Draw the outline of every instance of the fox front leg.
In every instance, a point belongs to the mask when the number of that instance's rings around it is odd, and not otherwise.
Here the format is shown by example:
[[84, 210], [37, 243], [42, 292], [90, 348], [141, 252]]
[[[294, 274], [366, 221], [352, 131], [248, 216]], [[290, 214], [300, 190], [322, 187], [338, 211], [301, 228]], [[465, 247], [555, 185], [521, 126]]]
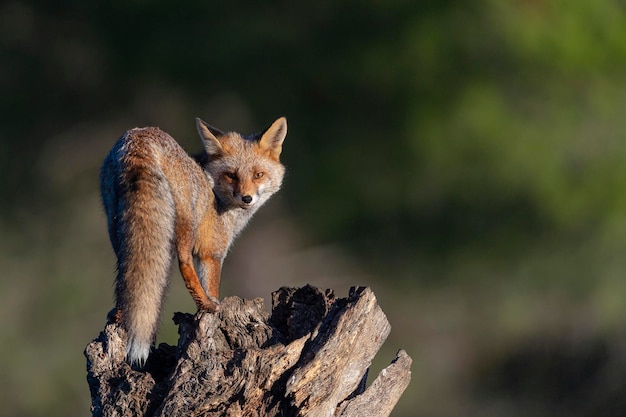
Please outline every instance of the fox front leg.
[[198, 272], [200, 277], [200, 281], [209, 298], [213, 299], [219, 303], [218, 299], [219, 297], [219, 289], [221, 278], [222, 259], [211, 255], [203, 255], [198, 257]]
[[189, 251], [184, 253], [179, 253], [179, 265], [180, 271], [186, 286], [199, 311], [216, 312], [218, 307], [219, 303], [216, 297], [213, 297], [207, 294], [203, 288], [193, 265], [193, 257]]

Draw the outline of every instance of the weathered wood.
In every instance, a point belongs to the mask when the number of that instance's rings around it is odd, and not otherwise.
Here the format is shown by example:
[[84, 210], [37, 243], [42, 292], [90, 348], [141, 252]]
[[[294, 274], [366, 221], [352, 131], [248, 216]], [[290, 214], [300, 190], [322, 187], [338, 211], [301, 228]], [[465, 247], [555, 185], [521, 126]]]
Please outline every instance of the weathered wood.
[[116, 324], [108, 324], [98, 338], [89, 344], [85, 350], [93, 416], [346, 416], [388, 416], [409, 382], [411, 359], [401, 350], [392, 364], [383, 370], [369, 388], [365, 389], [365, 382], [371, 361], [390, 332], [390, 325], [369, 288], [353, 288], [347, 298], [336, 299], [330, 289], [324, 292], [310, 286], [300, 288], [281, 288], [272, 295], [272, 315], [264, 311], [262, 299], [245, 300], [235, 297], [224, 298], [217, 314], [202, 313], [195, 315], [177, 313], [174, 318], [179, 327], [179, 341], [176, 347], [161, 344], [151, 355], [144, 369], [133, 369], [124, 361], [125, 343], [124, 330]]
[[334, 415], [341, 417], [372, 417], [385, 416], [389, 415], [410, 381], [410, 367], [412, 360], [404, 350], [400, 350], [395, 358], [389, 366], [382, 370], [369, 388], [362, 394], [348, 400], [339, 406], [339, 413]]

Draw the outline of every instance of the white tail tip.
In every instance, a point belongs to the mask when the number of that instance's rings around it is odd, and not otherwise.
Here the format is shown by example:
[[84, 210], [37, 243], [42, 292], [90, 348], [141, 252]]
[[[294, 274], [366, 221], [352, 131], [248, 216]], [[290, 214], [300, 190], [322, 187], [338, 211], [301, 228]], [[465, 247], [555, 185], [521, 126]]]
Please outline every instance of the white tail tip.
[[132, 365], [137, 365], [143, 367], [147, 360], [150, 352], [151, 344], [143, 341], [131, 340], [128, 341], [126, 352], [126, 357], [128, 362]]

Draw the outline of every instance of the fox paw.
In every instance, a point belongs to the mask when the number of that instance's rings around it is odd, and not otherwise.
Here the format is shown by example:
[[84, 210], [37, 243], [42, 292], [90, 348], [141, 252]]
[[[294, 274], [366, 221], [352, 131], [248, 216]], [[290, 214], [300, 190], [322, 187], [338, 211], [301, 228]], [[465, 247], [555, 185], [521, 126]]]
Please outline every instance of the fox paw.
[[107, 323], [110, 324], [117, 323], [121, 323], [122, 321], [122, 311], [116, 307], [109, 311], [107, 315]]
[[214, 298], [215, 297], [208, 296], [207, 299], [198, 304], [198, 310], [204, 312], [215, 313], [219, 308], [220, 303], [218, 299]]

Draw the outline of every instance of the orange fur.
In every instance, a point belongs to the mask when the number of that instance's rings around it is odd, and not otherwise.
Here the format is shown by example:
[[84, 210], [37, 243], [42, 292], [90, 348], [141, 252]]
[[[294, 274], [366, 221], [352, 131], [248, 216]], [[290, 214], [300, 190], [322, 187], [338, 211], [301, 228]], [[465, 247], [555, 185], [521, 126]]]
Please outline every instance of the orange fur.
[[[131, 129], [120, 138], [105, 160], [100, 175], [102, 199], [107, 213], [109, 235], [117, 258], [116, 313], [128, 332], [127, 355], [130, 362], [144, 364], [156, 334], [158, 319], [173, 255], [177, 255], [180, 272], [198, 310], [213, 312], [217, 309], [222, 264], [232, 242], [258, 208], [280, 188], [285, 170], [279, 159], [287, 129], [286, 119], [280, 118], [261, 134], [248, 137], [233, 132], [223, 133], [197, 118], [197, 127], [206, 151], [193, 159], [167, 133], [153, 127]], [[198, 270], [193, 266], [196, 259]]]

